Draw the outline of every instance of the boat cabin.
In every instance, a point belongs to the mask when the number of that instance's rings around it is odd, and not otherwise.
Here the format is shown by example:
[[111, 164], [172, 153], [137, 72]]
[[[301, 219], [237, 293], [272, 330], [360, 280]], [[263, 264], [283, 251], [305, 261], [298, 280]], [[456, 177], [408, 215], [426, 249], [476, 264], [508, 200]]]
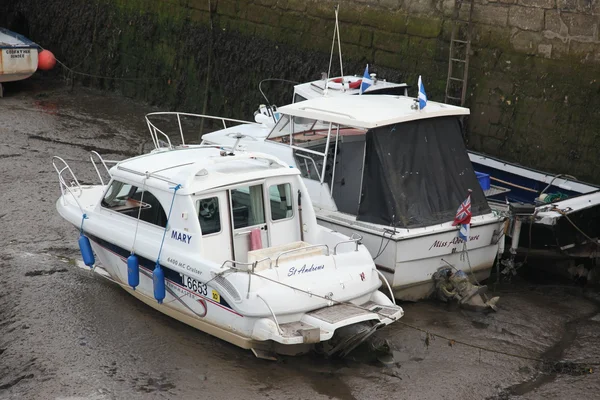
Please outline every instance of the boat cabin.
[[309, 240], [316, 222], [311, 205], [305, 200], [302, 227], [298, 207], [298, 196], [305, 190], [296, 170], [270, 156], [255, 154], [237, 155], [215, 147], [195, 147], [191, 148], [156, 152], [120, 162], [112, 171], [112, 179], [99, 206], [106, 213], [117, 213], [129, 217], [131, 227], [139, 220], [147, 232], [152, 231], [160, 237], [168, 223], [167, 241], [171, 244], [187, 249], [193, 249], [212, 261], [220, 263], [224, 260], [233, 260], [244, 263], [248, 261], [248, 252]]
[[[278, 108], [282, 116], [267, 138], [266, 143], [288, 146], [291, 151], [287, 159], [280, 153], [272, 153], [298, 167], [308, 186], [315, 205], [356, 216], [359, 221], [404, 228], [420, 227], [454, 220], [457, 205], [466, 198], [469, 188], [473, 191], [471, 196], [474, 215], [490, 213], [489, 207], [468, 157], [461, 133], [460, 117], [469, 113], [468, 109], [432, 102], [423, 110], [416, 109], [414, 99], [403, 96], [342, 96], [334, 98], [321, 97]], [[331, 202], [323, 201], [323, 191], [330, 194]]]

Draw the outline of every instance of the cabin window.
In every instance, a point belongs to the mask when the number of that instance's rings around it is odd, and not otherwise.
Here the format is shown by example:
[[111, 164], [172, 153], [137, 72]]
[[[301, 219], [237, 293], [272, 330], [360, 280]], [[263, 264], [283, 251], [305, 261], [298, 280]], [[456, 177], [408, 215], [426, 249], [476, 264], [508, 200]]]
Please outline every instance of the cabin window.
[[219, 201], [217, 197], [210, 197], [212, 198], [201, 199], [197, 201], [198, 216], [203, 236], [221, 232], [221, 225]]
[[294, 96], [293, 103], [296, 103], [307, 100], [306, 98], [298, 94], [295, 94]]
[[291, 189], [291, 185], [288, 183], [285, 184], [273, 185], [269, 187], [269, 194], [271, 210], [271, 217], [273, 221], [275, 221], [290, 218], [293, 216], [293, 211]]
[[263, 185], [255, 185], [251, 186], [239, 187], [231, 190], [231, 194], [232, 212], [234, 224], [234, 229], [236, 229], [263, 224], [265, 223], [265, 218], [263, 198]]
[[159, 201], [151, 192], [127, 183], [117, 181], [113, 181], [110, 185], [101, 203], [102, 208], [103, 207], [137, 219], [139, 214], [139, 219], [146, 222], [162, 227], [166, 227], [167, 223], [167, 216], [162, 206]]

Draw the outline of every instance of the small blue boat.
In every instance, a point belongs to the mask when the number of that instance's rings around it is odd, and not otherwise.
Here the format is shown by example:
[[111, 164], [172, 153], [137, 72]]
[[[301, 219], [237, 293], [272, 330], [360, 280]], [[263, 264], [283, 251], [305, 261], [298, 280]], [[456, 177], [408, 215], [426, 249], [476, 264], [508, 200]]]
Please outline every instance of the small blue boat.
[[574, 177], [566, 174], [550, 174], [475, 152], [469, 152], [469, 156], [475, 171], [489, 178], [488, 190], [484, 190], [491, 205], [512, 211], [512, 218], [520, 219], [522, 223], [521, 232], [515, 232], [516, 224], [512, 224], [510, 233], [516, 241], [512, 246], [517, 253], [535, 257], [554, 257], [600, 259], [600, 186], [580, 181]]

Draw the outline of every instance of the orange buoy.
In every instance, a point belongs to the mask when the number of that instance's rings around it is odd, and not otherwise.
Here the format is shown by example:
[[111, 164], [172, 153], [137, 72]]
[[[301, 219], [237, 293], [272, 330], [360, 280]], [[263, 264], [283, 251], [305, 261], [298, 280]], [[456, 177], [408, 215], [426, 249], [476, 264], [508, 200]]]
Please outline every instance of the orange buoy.
[[56, 65], [56, 59], [52, 52], [48, 50], [42, 50], [38, 55], [38, 69], [43, 70], [45, 71], [50, 70]]

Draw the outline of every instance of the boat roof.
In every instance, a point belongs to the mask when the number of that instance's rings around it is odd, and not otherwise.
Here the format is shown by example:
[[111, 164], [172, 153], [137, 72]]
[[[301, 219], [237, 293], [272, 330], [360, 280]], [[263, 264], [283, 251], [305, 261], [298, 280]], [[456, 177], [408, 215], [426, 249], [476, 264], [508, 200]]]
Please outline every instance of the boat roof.
[[297, 175], [301, 174], [298, 170], [289, 166], [273, 156], [261, 153], [247, 152], [235, 154], [226, 149], [215, 146], [200, 146], [196, 145], [172, 149], [161, 149], [139, 156], [121, 161], [111, 169], [111, 174], [116, 180], [123, 179], [163, 190], [171, 190], [175, 185], [181, 184], [178, 194], [192, 194], [216, 188], [268, 177]]
[[11, 48], [40, 48], [37, 44], [20, 34], [11, 31], [5, 28], [0, 27], [0, 49]]
[[415, 120], [440, 117], [469, 115], [469, 109], [432, 101], [428, 101], [425, 109], [419, 110], [413, 108], [417, 100], [411, 97], [403, 96], [380, 95], [374, 96], [340, 96], [332, 97], [326, 96], [315, 98], [277, 108], [280, 113], [300, 117], [307, 118], [367, 129]]

